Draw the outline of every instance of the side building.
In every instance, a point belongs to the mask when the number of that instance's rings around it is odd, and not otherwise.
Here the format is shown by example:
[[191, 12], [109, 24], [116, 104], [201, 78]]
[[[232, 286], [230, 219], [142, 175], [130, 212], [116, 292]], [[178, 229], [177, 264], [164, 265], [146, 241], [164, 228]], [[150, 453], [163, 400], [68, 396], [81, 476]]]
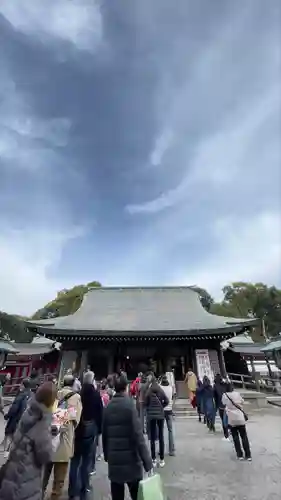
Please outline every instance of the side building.
[[199, 296], [191, 287], [134, 287], [110, 288], [94, 288], [87, 293], [79, 309], [72, 315], [44, 320], [27, 322], [28, 329], [39, 335], [43, 335], [62, 344], [61, 371], [74, 368], [79, 374], [90, 364], [98, 380], [120, 369], [124, 369], [132, 380], [143, 365], [148, 366], [158, 374], [173, 369], [178, 382], [183, 381], [185, 374], [189, 368], [193, 369], [199, 377], [225, 371], [224, 361], [220, 343], [255, 326], [259, 320], [250, 318], [241, 319], [218, 316], [209, 313], [202, 307]]

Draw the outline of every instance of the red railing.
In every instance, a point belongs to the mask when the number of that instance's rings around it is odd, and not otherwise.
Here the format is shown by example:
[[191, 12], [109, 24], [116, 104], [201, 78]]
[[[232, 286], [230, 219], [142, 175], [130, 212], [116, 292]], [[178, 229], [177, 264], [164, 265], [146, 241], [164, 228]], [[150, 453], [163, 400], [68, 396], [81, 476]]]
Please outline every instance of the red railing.
[[[21, 376], [19, 377], [14, 377], [8, 382], [6, 382], [3, 388], [3, 395], [7, 397], [11, 397], [15, 396], [18, 392], [23, 380], [27, 378], [26, 376]], [[57, 373], [47, 373], [40, 376], [39, 377], [40, 384], [47, 380], [48, 377], [52, 376], [57, 377]]]

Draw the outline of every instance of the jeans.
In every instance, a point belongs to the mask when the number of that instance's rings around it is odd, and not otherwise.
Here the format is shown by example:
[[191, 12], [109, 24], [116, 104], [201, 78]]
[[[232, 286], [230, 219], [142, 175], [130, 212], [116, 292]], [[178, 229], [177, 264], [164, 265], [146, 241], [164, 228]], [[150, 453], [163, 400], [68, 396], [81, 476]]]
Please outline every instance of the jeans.
[[[112, 500], [124, 500], [125, 498], [125, 484], [122, 484], [111, 482], [111, 494]], [[139, 481], [136, 481], [132, 483], [128, 483], [128, 486], [130, 494], [132, 500], [137, 500], [138, 493]]]
[[91, 489], [90, 488], [90, 473], [92, 469], [92, 461], [93, 445], [88, 447], [88, 449], [84, 450], [82, 454], [74, 454], [71, 460], [70, 465], [69, 478], [68, 495], [70, 499], [78, 497], [82, 500], [86, 499], [87, 490]]
[[214, 431], [215, 430], [215, 426], [216, 410], [214, 406], [209, 402], [208, 401], [205, 405], [205, 412], [206, 422], [209, 429]]
[[96, 470], [96, 457], [97, 453], [98, 441], [99, 437], [98, 434], [97, 434], [94, 439], [92, 449], [91, 467], [91, 472]]
[[225, 409], [221, 408], [219, 408], [219, 415], [221, 420], [224, 436], [226, 438], [230, 437], [229, 436], [229, 433], [228, 426], [225, 425], [225, 417], [224, 412], [225, 414]]
[[238, 458], [242, 458], [243, 456], [243, 451], [242, 451], [240, 439], [241, 439], [246, 459], [251, 458], [251, 455], [250, 446], [245, 425], [242, 425], [238, 426], [234, 426], [230, 427], [231, 432], [233, 439], [235, 450]]
[[102, 455], [103, 450], [102, 447], [101, 441], [101, 437], [99, 434], [96, 439], [97, 439], [96, 446], [96, 455], [97, 457], [101, 457]]
[[157, 420], [153, 419], [149, 421], [150, 425], [150, 438], [151, 454], [152, 460], [156, 460], [156, 452], [155, 445], [157, 433], [158, 429], [159, 449], [160, 460], [164, 460], [164, 419], [160, 420]]
[[169, 455], [174, 454], [175, 450], [174, 438], [173, 431], [173, 415], [172, 411], [165, 411], [165, 418], [167, 426], [168, 431], [169, 451]]
[[137, 402], [137, 409], [141, 423], [142, 430], [145, 434], [146, 429], [145, 420], [145, 407], [143, 403]]

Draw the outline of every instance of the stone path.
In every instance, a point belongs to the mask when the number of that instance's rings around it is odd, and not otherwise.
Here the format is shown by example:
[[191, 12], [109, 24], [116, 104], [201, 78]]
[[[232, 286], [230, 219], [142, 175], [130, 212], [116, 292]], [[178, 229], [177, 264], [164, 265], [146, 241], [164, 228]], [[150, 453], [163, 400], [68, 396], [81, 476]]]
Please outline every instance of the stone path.
[[[252, 445], [253, 463], [241, 462], [236, 460], [232, 444], [222, 440], [222, 433], [219, 427], [216, 435], [209, 434], [205, 426], [192, 419], [181, 419], [175, 423], [177, 452], [176, 458], [167, 457], [165, 468], [160, 470], [168, 500], [281, 500], [281, 410], [275, 409], [268, 411], [257, 411], [252, 414], [248, 426], [248, 433]], [[98, 462], [97, 467], [97, 474], [93, 479], [93, 493], [89, 496], [89, 500], [110, 500], [106, 466], [104, 462]], [[3, 433], [3, 420], [0, 424]]]

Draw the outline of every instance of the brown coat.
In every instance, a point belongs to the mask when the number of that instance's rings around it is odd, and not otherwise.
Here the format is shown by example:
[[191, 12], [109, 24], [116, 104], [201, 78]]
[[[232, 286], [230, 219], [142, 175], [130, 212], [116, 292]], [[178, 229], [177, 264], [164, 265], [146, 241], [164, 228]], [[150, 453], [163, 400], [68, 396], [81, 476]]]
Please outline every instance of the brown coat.
[[[76, 408], [76, 418], [67, 423], [61, 433], [60, 445], [59, 446], [53, 457], [53, 462], [68, 462], [73, 457], [74, 451], [74, 439], [75, 429], [80, 421], [82, 409], [81, 399], [79, 394], [75, 393], [74, 395], [70, 397], [67, 401], [67, 406]], [[64, 397], [70, 392], [72, 392], [71, 388], [65, 386], [58, 394], [58, 399], [60, 400]]]

